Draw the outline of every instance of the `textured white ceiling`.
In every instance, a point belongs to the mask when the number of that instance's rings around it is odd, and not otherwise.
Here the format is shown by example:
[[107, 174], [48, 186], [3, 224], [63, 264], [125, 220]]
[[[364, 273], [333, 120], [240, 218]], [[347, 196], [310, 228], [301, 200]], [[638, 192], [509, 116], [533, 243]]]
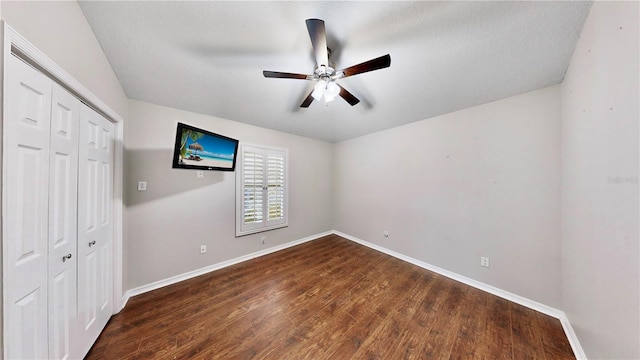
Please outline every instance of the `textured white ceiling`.
[[[591, 2], [297, 2], [195, 2], [89, 1], [79, 3], [129, 98], [210, 115], [332, 142], [343, 140], [556, 84], [561, 82], [590, 7]], [[353, 108], [340, 98], [328, 104], [314, 101], [307, 110], [298, 107], [313, 86], [312, 81], [264, 78], [261, 70], [269, 70], [312, 74], [314, 66], [311, 44], [305, 24], [307, 17], [325, 20], [328, 42], [337, 68], [344, 68], [389, 53], [392, 67], [343, 79], [338, 82], [362, 101]]]

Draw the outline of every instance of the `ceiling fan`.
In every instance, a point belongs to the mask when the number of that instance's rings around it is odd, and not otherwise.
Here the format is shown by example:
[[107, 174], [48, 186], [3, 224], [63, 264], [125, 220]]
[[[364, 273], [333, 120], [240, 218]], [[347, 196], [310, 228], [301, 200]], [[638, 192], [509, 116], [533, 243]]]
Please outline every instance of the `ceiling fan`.
[[348, 102], [352, 107], [361, 101], [336, 82], [338, 79], [388, 67], [390, 66], [390, 56], [389, 54], [340, 70], [335, 70], [335, 65], [329, 61], [330, 51], [327, 46], [324, 21], [319, 19], [307, 19], [306, 24], [312, 44], [316, 62], [316, 66], [312, 75], [272, 71], [263, 71], [263, 75], [268, 78], [281, 78], [311, 80], [317, 82], [313, 90], [305, 99], [299, 107], [308, 108], [314, 99], [317, 100], [324, 98], [327, 103], [334, 100], [338, 95]]

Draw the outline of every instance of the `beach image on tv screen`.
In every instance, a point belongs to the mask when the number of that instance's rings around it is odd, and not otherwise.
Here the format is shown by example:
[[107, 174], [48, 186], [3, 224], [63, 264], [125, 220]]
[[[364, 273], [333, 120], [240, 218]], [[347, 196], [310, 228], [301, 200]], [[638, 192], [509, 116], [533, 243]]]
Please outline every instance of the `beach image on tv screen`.
[[235, 142], [226, 139], [213, 136], [193, 130], [183, 128], [181, 136], [181, 145], [179, 157], [179, 163], [185, 165], [193, 165], [209, 167], [227, 168], [231, 169], [233, 166]]

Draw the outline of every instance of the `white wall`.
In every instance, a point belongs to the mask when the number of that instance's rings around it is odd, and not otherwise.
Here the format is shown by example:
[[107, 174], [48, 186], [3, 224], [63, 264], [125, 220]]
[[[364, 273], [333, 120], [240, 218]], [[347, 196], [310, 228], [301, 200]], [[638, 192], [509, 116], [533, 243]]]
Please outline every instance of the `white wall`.
[[86, 87], [121, 116], [126, 119], [128, 107], [127, 98], [101, 47], [76, 1], [0, 1], [2, 19], [49, 57], [53, 61]]
[[[379, 132], [336, 144], [334, 157], [335, 165], [335, 228], [340, 231], [445, 269], [557, 308], [561, 306], [560, 279], [560, 156], [560, 92], [559, 85]], [[480, 256], [489, 256], [492, 265], [488, 269], [480, 266]], [[390, 230], [389, 238], [383, 238], [383, 230]]]
[[[0, 348], [3, 349], [2, 353], [4, 353], [4, 336], [3, 332], [4, 328], [4, 325], [0, 326]], [[0, 53], [0, 70], [0, 83], [4, 83], [3, 76], [3, 72], [4, 66], [3, 61], [3, 57]], [[0, 278], [4, 278], [3, 274], [2, 251], [2, 246], [0, 246]], [[0, 293], [0, 309], [4, 309], [3, 298], [4, 300], [4, 294]], [[4, 324], [3, 316], [3, 310], [0, 310], [0, 324], [3, 324]], [[3, 98], [3, 87], [0, 86], [0, 98]], [[0, 3], [0, 19], [2, 19], [2, 7]], [[0, 138], [2, 138], [3, 131], [0, 125]], [[2, 226], [2, 220], [0, 216], [0, 229]], [[0, 160], [2, 157], [2, 151], [0, 148]], [[2, 202], [1, 195], [0, 197], [0, 205]], [[2, 177], [2, 173], [0, 171], [0, 178]], [[0, 110], [2, 109], [2, 105], [0, 105]], [[0, 166], [1, 170], [3, 166]], [[3, 358], [3, 354], [0, 358]], [[0, 163], [1, 164], [1, 159]]]
[[589, 359], [640, 359], [639, 236], [638, 138], [639, 134], [639, 15], [640, 7], [638, 2], [594, 2], [562, 85], [562, 247], [563, 307]]
[[[274, 246], [331, 230], [332, 158], [332, 144], [222, 119], [136, 101], [130, 101], [130, 119], [127, 123], [125, 178], [125, 195], [127, 226], [125, 237], [129, 276], [126, 288], [130, 289]], [[205, 179], [196, 179], [196, 171], [171, 168], [177, 121], [185, 123], [237, 139], [241, 142], [289, 148], [289, 207], [289, 227], [235, 238], [235, 172], [205, 171]], [[136, 192], [136, 183], [141, 180], [148, 181], [148, 191]], [[207, 254], [199, 255], [199, 247], [204, 244], [209, 248]], [[259, 237], [267, 235], [267, 244], [261, 244]]]

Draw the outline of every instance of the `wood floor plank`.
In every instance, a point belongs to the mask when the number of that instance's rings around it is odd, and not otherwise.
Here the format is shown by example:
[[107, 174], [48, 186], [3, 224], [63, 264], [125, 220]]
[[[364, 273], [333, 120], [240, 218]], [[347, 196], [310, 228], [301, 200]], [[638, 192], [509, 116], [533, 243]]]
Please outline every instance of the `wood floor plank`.
[[89, 353], [86, 359], [409, 359], [575, 359], [558, 320], [331, 234], [319, 239], [254, 259], [134, 297], [129, 302], [126, 308], [112, 318]]
[[460, 324], [460, 319], [461, 305], [463, 304], [465, 293], [468, 289], [457, 283], [453, 283], [447, 292], [442, 294], [445, 298], [441, 303], [437, 314], [433, 314], [432, 323], [425, 337], [427, 337], [422, 354], [426, 358], [449, 358]]
[[364, 313], [356, 319], [352, 327], [351, 327], [345, 331], [343, 336], [334, 343], [326, 353], [331, 355], [326, 359], [351, 359], [355, 358], [355, 354], [361, 349], [366, 341], [373, 331], [379, 327], [383, 320], [374, 312], [367, 312], [369, 313]]
[[537, 314], [535, 311], [518, 304], [510, 303], [511, 313], [513, 352], [514, 359], [546, 359], [543, 348], [541, 335], [539, 330], [536, 326], [536, 318]]
[[488, 299], [487, 308], [487, 318], [485, 332], [485, 338], [491, 339], [491, 341], [482, 341], [476, 353], [480, 359], [513, 359], [513, 354], [511, 332], [511, 323], [509, 303], [507, 300], [486, 293]]
[[561, 360], [566, 359], [575, 359], [575, 356], [571, 347], [566, 338], [564, 331], [560, 322], [552, 318], [541, 313], [537, 312], [536, 314], [537, 327], [540, 328], [540, 332], [545, 353], [546, 359], [557, 359]]
[[451, 350], [450, 359], [482, 359], [481, 348], [485, 339], [483, 335], [488, 321], [488, 317], [487, 312], [489, 295], [477, 289], [469, 289], [460, 312], [458, 333]]

